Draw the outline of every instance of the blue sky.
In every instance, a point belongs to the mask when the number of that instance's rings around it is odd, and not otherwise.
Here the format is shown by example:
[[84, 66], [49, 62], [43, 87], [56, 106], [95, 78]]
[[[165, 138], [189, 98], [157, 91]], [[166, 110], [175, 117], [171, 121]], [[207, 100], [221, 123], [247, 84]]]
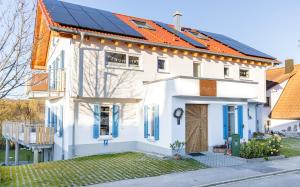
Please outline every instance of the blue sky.
[[173, 23], [172, 15], [177, 9], [183, 13], [182, 21], [182, 25], [217, 33], [224, 34], [251, 46], [275, 57], [282, 61], [287, 58], [294, 58], [296, 63], [300, 63], [300, 49], [298, 40], [300, 40], [300, 0], [209, 0], [120, 0], [63, 0], [65, 1], [97, 8], [123, 14], [149, 19], [158, 20], [169, 23]]

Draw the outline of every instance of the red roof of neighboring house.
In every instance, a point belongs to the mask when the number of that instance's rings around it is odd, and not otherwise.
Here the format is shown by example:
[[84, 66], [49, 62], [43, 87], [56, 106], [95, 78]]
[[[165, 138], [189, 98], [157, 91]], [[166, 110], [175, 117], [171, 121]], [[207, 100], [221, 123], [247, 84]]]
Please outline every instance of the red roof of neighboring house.
[[[295, 68], [293, 72], [285, 74], [285, 68], [279, 68], [268, 70], [266, 74], [267, 76], [267, 81], [270, 81], [279, 84], [285, 81], [288, 81], [281, 94], [279, 98], [270, 115], [271, 118], [276, 119], [300, 119], [300, 101], [299, 97], [300, 89], [300, 65], [295, 65]], [[272, 87], [276, 85], [277, 84], [274, 84]]]

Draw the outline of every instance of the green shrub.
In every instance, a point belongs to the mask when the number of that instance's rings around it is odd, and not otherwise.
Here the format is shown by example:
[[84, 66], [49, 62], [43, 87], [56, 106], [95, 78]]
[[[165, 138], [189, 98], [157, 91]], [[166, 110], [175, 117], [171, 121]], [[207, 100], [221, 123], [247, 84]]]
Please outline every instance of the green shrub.
[[262, 141], [262, 140], [253, 139], [248, 142], [241, 145], [240, 156], [243, 158], [251, 159], [252, 158], [261, 158], [271, 156], [275, 156], [280, 154], [279, 150], [281, 146], [281, 138], [277, 135], [275, 135], [270, 138]]

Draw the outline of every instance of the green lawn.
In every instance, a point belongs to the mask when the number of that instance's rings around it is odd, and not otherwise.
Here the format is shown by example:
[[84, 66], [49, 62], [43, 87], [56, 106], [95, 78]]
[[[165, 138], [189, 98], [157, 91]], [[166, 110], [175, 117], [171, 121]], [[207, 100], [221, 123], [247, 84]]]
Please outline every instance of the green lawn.
[[[32, 151], [28, 150], [26, 150], [20, 149], [19, 156], [19, 161], [32, 161], [33, 159], [33, 155]], [[5, 150], [0, 150], [0, 163], [5, 161]], [[15, 159], [15, 152], [14, 150], [10, 150], [10, 161], [14, 161]]]
[[70, 160], [35, 164], [29, 165], [5, 167], [0, 168], [0, 184], [4, 186], [78, 186], [101, 183], [126, 179], [156, 176], [173, 172], [179, 172], [191, 170], [196, 170], [205, 167], [195, 160], [189, 159], [180, 160], [164, 159], [140, 153], [135, 153], [129, 152], [129, 153], [102, 155], [83, 157]]
[[283, 146], [280, 151], [282, 155], [286, 156], [287, 157], [300, 156], [300, 139], [298, 138], [283, 138], [282, 141], [282, 146]]

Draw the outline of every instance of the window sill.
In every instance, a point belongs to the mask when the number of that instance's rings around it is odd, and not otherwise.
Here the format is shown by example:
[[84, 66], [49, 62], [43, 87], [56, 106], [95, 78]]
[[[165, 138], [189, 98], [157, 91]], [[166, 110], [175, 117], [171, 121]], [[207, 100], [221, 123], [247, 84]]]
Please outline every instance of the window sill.
[[156, 72], [160, 73], [165, 74], [170, 74], [170, 72], [166, 71], [159, 70]]
[[246, 81], [251, 82], [253, 81], [249, 78], [245, 78], [241, 77], [240, 78], [241, 81]]
[[156, 141], [154, 137], [148, 137], [147, 141], [148, 140], [150, 142], [155, 142]]
[[101, 141], [107, 140], [111, 140], [114, 138], [110, 135], [104, 135], [100, 136], [98, 140]]
[[107, 65], [106, 68], [109, 69], [118, 69], [122, 70], [135, 71], [144, 72], [144, 70], [137, 68], [123, 67], [119, 66], [121, 67], [115, 66], [111, 66]]

